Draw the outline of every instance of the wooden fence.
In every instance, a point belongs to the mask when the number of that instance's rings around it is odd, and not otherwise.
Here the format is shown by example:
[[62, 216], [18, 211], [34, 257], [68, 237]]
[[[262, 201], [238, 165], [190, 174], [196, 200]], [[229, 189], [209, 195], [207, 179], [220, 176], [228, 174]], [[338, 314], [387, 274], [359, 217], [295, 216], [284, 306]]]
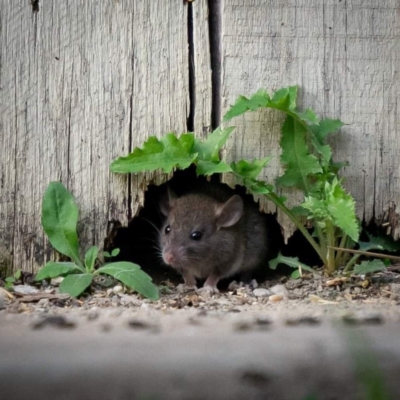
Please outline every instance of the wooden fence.
[[[14, 269], [35, 270], [53, 255], [40, 224], [41, 198], [50, 180], [61, 180], [74, 195], [81, 209], [80, 230], [84, 244], [101, 243], [105, 236], [109, 221], [117, 220], [125, 225], [142, 202], [147, 181], [161, 182], [167, 178], [158, 173], [131, 177], [114, 175], [109, 172], [110, 161], [120, 155], [126, 154], [150, 135], [160, 135], [169, 131], [183, 132], [193, 129], [199, 135], [204, 135], [220, 122], [221, 115], [239, 94], [249, 95], [261, 87], [271, 91], [287, 85], [300, 84], [300, 107], [312, 107], [322, 116], [337, 117], [347, 124], [332, 140], [335, 158], [350, 161], [350, 166], [344, 172], [347, 187], [356, 198], [358, 215], [362, 219], [386, 224], [396, 239], [400, 234], [396, 207], [400, 200], [399, 81], [400, 35], [399, 1], [395, 0], [198, 0], [187, 2], [180, 0], [106, 0], [100, 1], [72, 0], [58, 1], [0, 0], [0, 264], [13, 263]], [[251, 113], [234, 121], [237, 129], [227, 145], [226, 154], [229, 159], [250, 158], [274, 154], [275, 160], [264, 173], [271, 182], [279, 171], [279, 127], [283, 116], [273, 112]], [[267, 210], [274, 210], [270, 204], [264, 204]]]

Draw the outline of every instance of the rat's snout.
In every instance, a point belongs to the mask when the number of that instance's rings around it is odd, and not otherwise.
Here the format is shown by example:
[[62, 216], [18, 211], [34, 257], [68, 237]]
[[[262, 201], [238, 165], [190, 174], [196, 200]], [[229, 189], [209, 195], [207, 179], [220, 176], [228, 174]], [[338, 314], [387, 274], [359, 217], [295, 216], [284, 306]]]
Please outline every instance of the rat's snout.
[[173, 267], [177, 267], [181, 265], [184, 258], [184, 248], [181, 246], [175, 247], [177, 246], [173, 246], [165, 248], [164, 249], [162, 253], [162, 256], [165, 263]]
[[165, 251], [163, 255], [164, 261], [169, 265], [173, 265], [176, 261], [176, 257], [173, 252], [169, 250], [170, 251]]
[[181, 258], [181, 257], [179, 249], [169, 248], [168, 248], [164, 250], [163, 255], [164, 262], [169, 265], [174, 267], [175, 266], [178, 264]]

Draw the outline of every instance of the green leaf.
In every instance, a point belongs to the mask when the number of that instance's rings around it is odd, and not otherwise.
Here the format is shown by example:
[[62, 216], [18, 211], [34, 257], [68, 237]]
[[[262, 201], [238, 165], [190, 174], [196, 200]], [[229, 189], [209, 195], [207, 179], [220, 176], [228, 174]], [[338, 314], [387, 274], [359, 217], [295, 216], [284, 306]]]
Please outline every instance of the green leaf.
[[220, 173], [224, 173], [231, 172], [232, 170], [230, 166], [223, 161], [216, 163], [209, 161], [198, 160], [196, 170], [198, 176], [201, 175], [209, 176], [213, 174]]
[[20, 279], [22, 275], [22, 271], [19, 269], [14, 273], [14, 277], [17, 281], [18, 280]]
[[343, 161], [345, 162], [331, 162], [330, 168], [332, 172], [336, 175], [337, 175], [340, 169], [344, 167], [349, 166], [349, 162], [347, 161]]
[[120, 252], [120, 249], [118, 248], [116, 248], [112, 250], [111, 256], [114, 257], [118, 256]]
[[223, 129], [219, 127], [211, 133], [204, 141], [202, 141], [195, 139], [193, 150], [194, 153], [198, 153], [198, 159], [206, 161], [211, 161], [217, 163], [220, 161], [219, 152], [232, 132], [236, 128], [230, 127]]
[[255, 180], [261, 172], [264, 167], [269, 163], [272, 157], [266, 157], [262, 159], [254, 159], [253, 161], [241, 160], [237, 163], [233, 162], [231, 163], [231, 167], [234, 173], [238, 175], [243, 179], [248, 179]]
[[158, 300], [159, 298], [158, 288], [153, 284], [150, 276], [141, 270], [140, 266], [136, 264], [128, 262], [117, 262], [108, 264], [98, 269], [95, 273], [102, 273], [110, 275], [117, 279], [126, 285], [132, 288], [139, 293], [148, 298], [154, 300]]
[[354, 274], [361, 275], [377, 272], [384, 270], [386, 267], [384, 263], [380, 260], [376, 259], [369, 261], [364, 261], [354, 267]]
[[48, 187], [43, 197], [41, 222], [44, 230], [47, 235], [50, 242], [57, 251], [71, 258], [77, 265], [82, 265], [80, 260], [78, 238], [76, 229], [78, 220], [78, 209], [73, 196], [60, 182], [51, 182]]
[[369, 239], [369, 242], [359, 242], [359, 249], [363, 251], [376, 250], [383, 250], [387, 251], [392, 252], [400, 250], [400, 243], [395, 242], [391, 237], [387, 236], [380, 236], [376, 237], [372, 235], [368, 235]]
[[269, 268], [275, 270], [280, 263], [284, 264], [290, 267], [298, 269], [300, 267], [304, 270], [314, 273], [316, 273], [316, 271], [312, 268], [303, 263], [299, 262], [298, 257], [289, 257], [283, 256], [280, 252], [277, 257], [274, 259], [269, 261]]
[[325, 140], [327, 135], [336, 131], [341, 128], [344, 124], [344, 123], [337, 119], [325, 119], [321, 121], [320, 121], [318, 125], [315, 125], [309, 126], [309, 128], [313, 134], [313, 135], [321, 145], [325, 144]]
[[5, 277], [5, 282], [9, 283], [13, 283], [17, 280], [13, 277], [11, 276], [6, 278]]
[[359, 230], [360, 230], [355, 210], [355, 202], [353, 198], [350, 194], [346, 193], [340, 182], [335, 178], [332, 183], [333, 184], [326, 183], [326, 189], [327, 197], [326, 199], [328, 211], [332, 217], [334, 224], [338, 227], [353, 240], [357, 243], [359, 236]]
[[228, 121], [234, 117], [239, 116], [250, 110], [251, 112], [263, 107], [266, 107], [270, 99], [269, 95], [267, 93], [264, 89], [261, 89], [254, 94], [254, 95], [247, 99], [245, 96], [239, 96], [234, 105], [232, 105], [223, 118], [224, 121]]
[[303, 112], [296, 112], [297, 117], [301, 120], [311, 125], [318, 125], [319, 123], [319, 119], [318, 117], [313, 110], [309, 109], [307, 109]]
[[91, 285], [93, 276], [92, 274], [76, 274], [72, 275], [69, 275], [64, 278], [60, 285], [60, 293], [66, 293], [73, 297], [77, 297], [82, 293]]
[[92, 246], [92, 247], [88, 249], [85, 255], [85, 264], [87, 272], [92, 272], [94, 268], [95, 262], [97, 258], [99, 249], [98, 248], [97, 246]]
[[292, 214], [296, 216], [307, 217], [310, 215], [309, 210], [305, 207], [301, 206], [298, 206], [294, 207], [290, 210]]
[[297, 270], [294, 270], [291, 274], [291, 279], [297, 279], [301, 278], [300, 272], [297, 268]]
[[290, 86], [292, 87], [283, 88], [276, 91], [273, 95], [269, 103], [268, 102], [268, 107], [278, 109], [284, 111], [295, 111], [296, 107], [297, 96], [298, 90], [298, 86]]
[[277, 181], [278, 184], [282, 186], [294, 186], [302, 190], [306, 193], [308, 192], [309, 180], [309, 175], [316, 174], [323, 172], [321, 166], [318, 160], [314, 155], [310, 154], [306, 141], [306, 128], [292, 117], [288, 115], [282, 127], [282, 137], [280, 142], [282, 150], [281, 160], [285, 167], [285, 172]]
[[174, 167], [184, 169], [188, 167], [196, 160], [197, 154], [193, 153], [194, 139], [194, 135], [191, 133], [182, 134], [179, 138], [172, 133], [168, 133], [159, 140], [155, 136], [151, 137], [144, 143], [143, 148], [137, 148], [126, 157], [120, 157], [112, 162], [110, 168], [112, 172], [121, 173], [133, 173], [151, 171], [159, 169], [166, 173], [170, 173]]
[[[254, 194], [262, 194], [264, 195], [272, 193], [274, 189], [273, 185], [270, 185], [265, 182], [247, 179], [244, 180], [244, 185]], [[284, 202], [283, 200], [282, 203]]]
[[49, 279], [70, 274], [74, 274], [80, 272], [85, 272], [83, 268], [79, 266], [72, 262], [53, 262], [49, 262], [39, 270], [35, 278], [36, 281], [40, 281], [44, 279]]
[[103, 256], [106, 258], [111, 258], [112, 256], [109, 252], [105, 251], [103, 251]]

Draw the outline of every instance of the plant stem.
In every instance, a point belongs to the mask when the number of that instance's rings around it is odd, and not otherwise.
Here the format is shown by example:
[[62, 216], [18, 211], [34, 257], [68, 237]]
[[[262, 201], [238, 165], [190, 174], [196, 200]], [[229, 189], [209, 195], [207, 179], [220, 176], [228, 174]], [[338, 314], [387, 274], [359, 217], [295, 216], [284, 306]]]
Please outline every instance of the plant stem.
[[327, 260], [328, 258], [327, 269], [328, 274], [334, 273], [335, 269], [335, 252], [331, 247], [331, 246], [335, 246], [335, 228], [330, 221], [327, 220], [326, 223], [327, 237], [328, 247]]
[[[342, 250], [338, 250], [336, 254], [335, 266], [337, 270], [337, 268], [339, 268], [342, 261], [342, 258], [344, 254]], [[343, 235], [340, 241], [339, 246], [340, 248], [344, 248], [346, 245], [347, 239], [347, 235], [343, 233]]]
[[320, 246], [318, 244], [314, 239], [309, 233], [302, 223], [302, 222], [298, 220], [295, 216], [280, 200], [276, 194], [272, 192], [264, 195], [271, 201], [288, 216], [291, 220], [301, 232], [311, 245], [317, 253], [321, 259], [325, 266], [326, 265], [328, 260], [321, 250]]
[[346, 265], [343, 271], [343, 273], [346, 273], [350, 271], [350, 270], [357, 261], [361, 254], [355, 254], [349, 261]]
[[314, 220], [314, 226], [316, 230], [319, 242], [320, 247], [323, 254], [327, 255], [327, 247], [326, 242], [325, 235], [318, 223], [318, 222]]

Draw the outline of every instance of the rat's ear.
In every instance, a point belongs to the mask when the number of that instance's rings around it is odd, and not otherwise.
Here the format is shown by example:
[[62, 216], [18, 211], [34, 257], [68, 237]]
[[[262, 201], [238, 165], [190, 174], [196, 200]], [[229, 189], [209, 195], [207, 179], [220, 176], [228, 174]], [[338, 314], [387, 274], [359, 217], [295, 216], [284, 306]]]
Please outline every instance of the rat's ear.
[[218, 207], [216, 211], [217, 222], [218, 229], [222, 227], [229, 227], [235, 225], [239, 221], [243, 214], [243, 202], [242, 198], [238, 195], [234, 195], [227, 201], [223, 204]]
[[171, 204], [173, 200], [177, 198], [177, 196], [174, 191], [169, 187], [171, 186], [167, 186], [167, 190], [161, 197], [159, 203], [160, 210], [161, 212], [164, 216], [168, 216], [171, 208]]

